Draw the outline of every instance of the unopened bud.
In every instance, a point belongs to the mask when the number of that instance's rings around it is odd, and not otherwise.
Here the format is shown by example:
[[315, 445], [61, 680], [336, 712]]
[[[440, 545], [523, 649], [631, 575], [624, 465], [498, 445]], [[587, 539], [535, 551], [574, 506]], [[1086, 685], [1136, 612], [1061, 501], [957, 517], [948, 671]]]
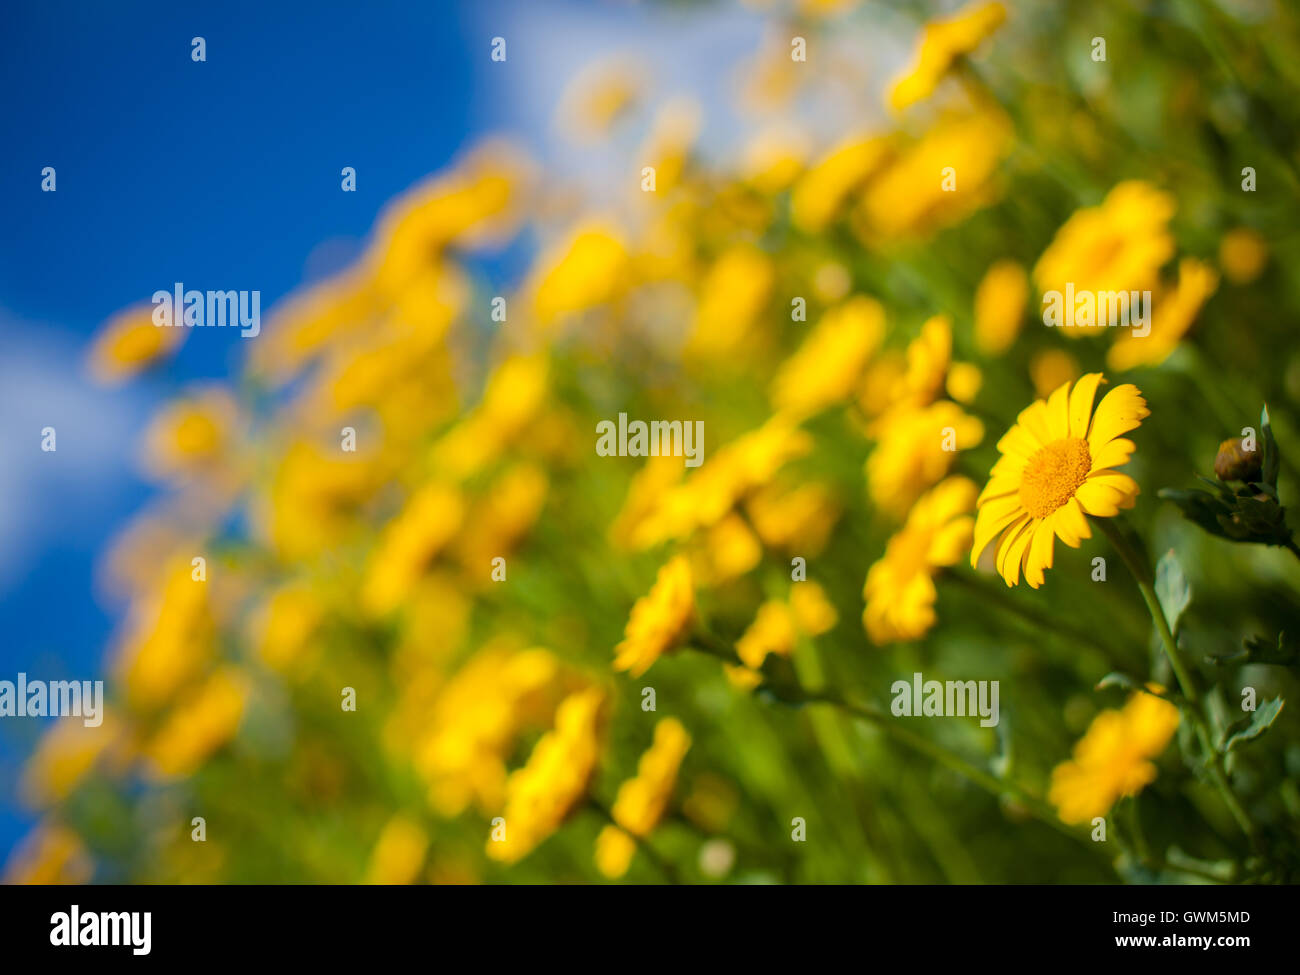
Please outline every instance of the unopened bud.
[[1214, 465], [1215, 474], [1220, 480], [1227, 481], [1233, 480], [1248, 481], [1258, 480], [1262, 467], [1261, 453], [1258, 449], [1252, 450], [1243, 449], [1243, 438], [1231, 438], [1220, 443]]

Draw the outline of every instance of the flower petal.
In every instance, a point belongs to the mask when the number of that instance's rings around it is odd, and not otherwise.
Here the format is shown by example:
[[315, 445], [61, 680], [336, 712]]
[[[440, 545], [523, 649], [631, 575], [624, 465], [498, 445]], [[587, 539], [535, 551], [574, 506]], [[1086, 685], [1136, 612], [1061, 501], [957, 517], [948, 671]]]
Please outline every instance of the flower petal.
[[1044, 519], [1038, 522], [1027, 556], [1025, 566], [1025, 581], [1033, 588], [1038, 588], [1044, 580], [1044, 569], [1052, 568], [1053, 560], [1055, 533], [1051, 519]]
[[1097, 387], [1104, 379], [1101, 373], [1087, 373], [1078, 380], [1070, 396], [1069, 407], [1069, 436], [1082, 439], [1086, 437], [1092, 414], [1092, 408]]
[[1137, 427], [1150, 414], [1145, 401], [1137, 387], [1131, 384], [1122, 384], [1109, 392], [1100, 403], [1094, 415], [1088, 435], [1090, 451], [1098, 451], [1107, 443], [1122, 434]]

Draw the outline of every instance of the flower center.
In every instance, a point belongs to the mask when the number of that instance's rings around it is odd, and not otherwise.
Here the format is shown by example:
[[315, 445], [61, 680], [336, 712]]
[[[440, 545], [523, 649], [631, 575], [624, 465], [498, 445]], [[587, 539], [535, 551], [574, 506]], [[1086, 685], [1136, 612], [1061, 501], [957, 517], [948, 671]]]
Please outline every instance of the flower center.
[[1067, 437], [1040, 448], [1027, 462], [1023, 472], [1019, 497], [1026, 511], [1034, 518], [1045, 518], [1057, 510], [1069, 500], [1086, 479], [1091, 469], [1091, 458], [1087, 441], [1079, 438]]

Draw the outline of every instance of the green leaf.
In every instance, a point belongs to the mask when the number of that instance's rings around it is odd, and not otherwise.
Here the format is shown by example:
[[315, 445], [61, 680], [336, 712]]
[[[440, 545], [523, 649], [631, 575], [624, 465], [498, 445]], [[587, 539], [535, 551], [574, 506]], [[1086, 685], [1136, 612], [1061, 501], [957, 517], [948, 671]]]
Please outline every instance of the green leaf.
[[1220, 751], [1228, 753], [1239, 744], [1257, 737], [1266, 731], [1276, 719], [1285, 705], [1281, 696], [1264, 702], [1246, 718], [1235, 723], [1225, 731], [1225, 739], [1220, 747]]
[[1170, 549], [1159, 560], [1156, 571], [1155, 590], [1171, 632], [1177, 633], [1179, 620], [1192, 599], [1190, 588], [1175, 551]]
[[1141, 685], [1130, 676], [1121, 672], [1110, 672], [1097, 682], [1094, 689], [1100, 690], [1112, 687], [1117, 687], [1131, 691], [1140, 689]]
[[1206, 491], [1196, 490], [1170, 489], [1166, 488], [1159, 491], [1159, 496], [1163, 499], [1171, 501], [1178, 506], [1186, 518], [1210, 534], [1227, 538], [1231, 538], [1220, 522], [1220, 518], [1230, 516], [1232, 509], [1223, 501]]
[[1276, 491], [1277, 480], [1280, 464], [1280, 454], [1277, 442], [1272, 432], [1267, 404], [1262, 408], [1261, 417], [1262, 445], [1263, 450], [1261, 478], [1264, 484], [1268, 485]]

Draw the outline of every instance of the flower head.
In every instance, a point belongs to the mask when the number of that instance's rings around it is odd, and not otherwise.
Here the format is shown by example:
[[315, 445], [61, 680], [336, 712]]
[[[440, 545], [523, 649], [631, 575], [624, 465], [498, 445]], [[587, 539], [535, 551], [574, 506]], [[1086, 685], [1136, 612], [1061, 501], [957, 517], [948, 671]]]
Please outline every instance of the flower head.
[[863, 623], [872, 642], [878, 645], [894, 641], [920, 638], [934, 623], [936, 591], [933, 578], [938, 569], [955, 564], [970, 541], [974, 522], [969, 513], [974, 505], [977, 486], [966, 478], [954, 477], [943, 481], [915, 504], [903, 528], [888, 541], [884, 556], [871, 567], [865, 583]]
[[525, 766], [512, 773], [506, 787], [507, 798], [504, 814], [506, 833], [502, 840], [489, 839], [486, 852], [493, 859], [507, 863], [517, 862], [558, 829], [572, 808], [584, 795], [599, 756], [606, 700], [605, 692], [600, 687], [591, 687], [568, 695], [557, 708], [554, 727], [537, 742]]
[[186, 337], [186, 329], [157, 324], [152, 317], [153, 311], [149, 305], [136, 305], [119, 313], [106, 323], [97, 334], [88, 355], [88, 364], [93, 377], [102, 384], [113, 385], [123, 382], [170, 356]]
[[616, 648], [615, 670], [626, 670], [634, 677], [640, 676], [664, 653], [676, 647], [685, 637], [694, 618], [695, 605], [692, 578], [688, 560], [683, 556], [676, 556], [660, 569], [655, 583], [648, 594], [637, 601], [632, 609], [623, 640]]
[[950, 18], [931, 21], [924, 26], [914, 61], [905, 74], [895, 81], [889, 93], [889, 104], [896, 111], [901, 111], [914, 103], [929, 97], [957, 58], [972, 52], [1003, 23], [1006, 15], [1005, 7], [997, 2], [970, 3]]
[[[1106, 709], [1093, 720], [1084, 736], [1076, 745], [1071, 759], [1057, 766], [1052, 773], [1048, 799], [1057, 808], [1060, 818], [1067, 823], [1081, 823], [1106, 814], [1117, 799], [1135, 794], [1156, 778], [1156, 769], [1151, 760], [1164, 750], [1177, 728], [1180, 716], [1176, 706], [1153, 693], [1138, 692], [1133, 695], [1121, 710]], [[1149, 685], [1152, 691], [1160, 690], [1154, 685]]]
[[1119, 435], [1136, 428], [1150, 412], [1138, 388], [1128, 383], [1111, 390], [1093, 412], [1094, 393], [1104, 378], [1100, 373], [1087, 373], [1075, 384], [1063, 383], [1045, 401], [1040, 399], [1020, 413], [1017, 422], [997, 444], [1002, 457], [993, 466], [988, 483], [980, 496], [971, 561], [974, 567], [986, 547], [998, 536], [996, 567], [1009, 586], [1017, 585], [1022, 568], [1027, 582], [1035, 589], [1043, 582], [1043, 570], [1051, 567], [1056, 536], [1073, 548], [1092, 535], [1085, 516], [1110, 517], [1133, 505], [1140, 488], [1130, 476], [1109, 469], [1126, 463], [1136, 446]]
[[626, 872], [635, 849], [634, 836], [646, 837], [662, 819], [675, 786], [680, 765], [691, 743], [690, 735], [676, 718], [666, 718], [656, 725], [653, 744], [640, 758], [636, 776], [623, 782], [618, 791], [611, 813], [617, 825], [606, 826], [597, 840], [596, 859], [598, 868], [606, 877], [617, 878]]
[[[1131, 180], [1117, 184], [1099, 206], [1077, 210], [1059, 230], [1034, 267], [1033, 275], [1040, 292], [1063, 292], [1072, 284], [1075, 293], [1149, 290], [1156, 284], [1159, 270], [1175, 253], [1175, 241], [1167, 226], [1177, 207], [1171, 196], [1142, 181]], [[1090, 326], [1066, 328], [1065, 335], [1075, 337], [1090, 330]], [[1091, 329], [1118, 323], [1098, 319]], [[1067, 309], [1069, 323], [1073, 323], [1073, 309]]]

